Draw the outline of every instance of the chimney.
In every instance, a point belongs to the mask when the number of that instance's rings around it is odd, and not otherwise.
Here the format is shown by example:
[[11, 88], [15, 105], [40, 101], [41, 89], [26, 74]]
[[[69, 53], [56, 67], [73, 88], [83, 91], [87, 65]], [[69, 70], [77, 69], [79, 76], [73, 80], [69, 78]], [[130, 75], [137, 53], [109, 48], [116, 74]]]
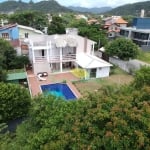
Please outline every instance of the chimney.
[[143, 18], [144, 16], [145, 10], [143, 9], [142, 8], [140, 17]]

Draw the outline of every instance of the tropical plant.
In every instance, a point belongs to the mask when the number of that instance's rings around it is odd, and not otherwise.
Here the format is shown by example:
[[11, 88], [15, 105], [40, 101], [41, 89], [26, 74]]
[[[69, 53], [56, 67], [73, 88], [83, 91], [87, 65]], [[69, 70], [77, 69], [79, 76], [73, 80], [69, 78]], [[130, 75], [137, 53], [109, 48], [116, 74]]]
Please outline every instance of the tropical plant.
[[108, 45], [106, 45], [105, 50], [106, 48], [106, 53], [110, 56], [116, 56], [123, 60], [128, 60], [134, 58], [136, 58], [139, 52], [139, 47], [130, 40], [128, 39], [123, 38], [119, 38], [113, 41], [108, 43]]

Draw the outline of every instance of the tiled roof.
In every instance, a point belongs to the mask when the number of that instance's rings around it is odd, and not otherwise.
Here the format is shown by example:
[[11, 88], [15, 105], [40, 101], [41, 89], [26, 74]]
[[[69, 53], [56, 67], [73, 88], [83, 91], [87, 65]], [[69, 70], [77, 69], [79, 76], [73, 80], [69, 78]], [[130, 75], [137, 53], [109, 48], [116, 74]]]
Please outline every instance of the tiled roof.
[[120, 24], [127, 24], [128, 22], [121, 18], [120, 18], [118, 19], [117, 19], [115, 23]]

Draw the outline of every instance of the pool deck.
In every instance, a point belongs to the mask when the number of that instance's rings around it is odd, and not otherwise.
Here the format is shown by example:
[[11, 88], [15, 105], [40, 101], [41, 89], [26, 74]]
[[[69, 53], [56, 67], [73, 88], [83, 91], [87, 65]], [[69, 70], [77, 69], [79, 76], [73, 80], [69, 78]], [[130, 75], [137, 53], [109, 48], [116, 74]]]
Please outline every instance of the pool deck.
[[38, 77], [35, 75], [34, 74], [31, 70], [27, 70], [27, 74], [29, 85], [30, 90], [33, 97], [38, 95], [41, 94], [42, 94], [42, 92], [40, 86], [43, 85], [55, 83], [59, 83], [60, 82], [66, 81], [67, 84], [73, 92], [78, 99], [79, 97], [80, 99], [81, 95], [74, 85], [73, 86], [72, 81], [76, 81], [80, 79], [76, 77], [70, 72], [64, 73], [54, 74], [50, 74], [46, 77], [43, 77], [47, 80], [43, 81], [39, 81]]

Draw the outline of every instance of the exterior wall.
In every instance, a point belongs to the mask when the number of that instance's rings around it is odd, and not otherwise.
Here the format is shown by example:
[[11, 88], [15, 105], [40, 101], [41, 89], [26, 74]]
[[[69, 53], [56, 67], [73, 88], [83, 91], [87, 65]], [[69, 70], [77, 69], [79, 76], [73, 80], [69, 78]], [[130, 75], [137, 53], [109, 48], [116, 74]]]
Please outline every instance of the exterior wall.
[[27, 34], [31, 35], [29, 34], [34, 35], [39, 35], [41, 33], [37, 33], [31, 30], [26, 29], [22, 28], [18, 28], [19, 32], [19, 38], [25, 38], [25, 33], [29, 33]]
[[33, 66], [34, 74], [36, 74], [40, 72], [46, 72], [50, 73], [51, 71], [50, 64], [45, 62], [43, 63], [34, 63]]
[[17, 27], [13, 27], [11, 28], [5, 29], [1, 31], [0, 32], [0, 37], [2, 37], [2, 33], [8, 33], [9, 34], [9, 38], [10, 40], [14, 40], [19, 39], [19, 35], [18, 28]]
[[133, 21], [133, 26], [137, 28], [138, 29], [150, 29], [150, 18], [134, 18]]
[[88, 39], [83, 37], [77, 36], [76, 40], [78, 44], [77, 46], [76, 53], [79, 54], [80, 53], [84, 53], [85, 51], [86, 48], [86, 53], [89, 53], [90, 55], [92, 48], [92, 44], [93, 42], [92, 41]]
[[[96, 73], [96, 77], [94, 78], [99, 78], [108, 77], [109, 76], [110, 68], [111, 67], [106, 67], [102, 68], [97, 68]], [[86, 79], [90, 79], [90, 75], [91, 69], [86, 69], [87, 74]]]
[[97, 68], [96, 74], [96, 78], [108, 77], [109, 76], [110, 68], [111, 67], [105, 67], [101, 68]]

